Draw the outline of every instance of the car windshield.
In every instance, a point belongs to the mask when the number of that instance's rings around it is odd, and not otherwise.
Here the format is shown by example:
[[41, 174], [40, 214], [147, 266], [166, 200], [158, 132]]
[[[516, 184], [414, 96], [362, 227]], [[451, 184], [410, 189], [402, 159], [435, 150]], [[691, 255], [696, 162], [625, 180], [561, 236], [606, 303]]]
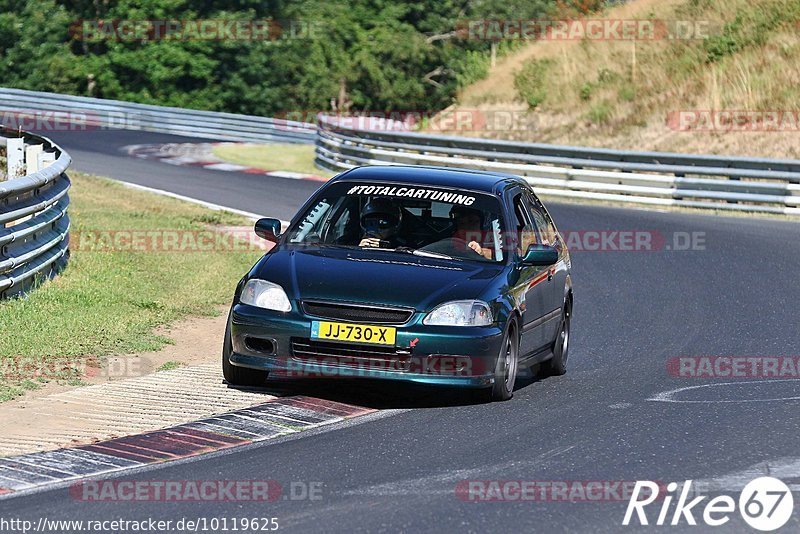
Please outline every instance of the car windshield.
[[491, 195], [432, 186], [400, 184], [373, 184], [342, 182], [326, 188], [315, 198], [308, 210], [288, 232], [288, 243], [381, 249], [430, 257], [489, 262], [502, 262], [503, 256], [501, 231], [503, 227], [499, 200]]

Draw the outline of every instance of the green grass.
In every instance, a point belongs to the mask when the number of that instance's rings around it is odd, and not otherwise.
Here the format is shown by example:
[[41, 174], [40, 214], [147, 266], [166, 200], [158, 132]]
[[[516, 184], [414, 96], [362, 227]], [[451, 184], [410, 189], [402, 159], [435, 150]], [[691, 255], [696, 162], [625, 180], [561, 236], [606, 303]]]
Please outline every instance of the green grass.
[[16, 398], [22, 395], [27, 391], [39, 389], [42, 385], [38, 382], [29, 379], [25, 379], [17, 383], [10, 384], [4, 381], [0, 381], [0, 403]]
[[71, 243], [72, 254], [68, 266], [58, 277], [43, 284], [26, 297], [0, 302], [0, 332], [12, 334], [0, 336], [0, 385], [0, 401], [21, 395], [29, 378], [17, 372], [20, 360], [35, 368], [40, 365], [45, 369], [44, 378], [76, 382], [81, 374], [53, 365], [53, 361], [79, 367], [81, 363], [97, 364], [103, 356], [157, 350], [172, 341], [155, 333], [155, 329], [185, 317], [217, 315], [220, 306], [231, 300], [236, 283], [262, 253], [239, 247], [235, 250], [201, 251], [161, 251], [133, 252], [101, 250], [101, 241], [88, 240], [86, 236], [104, 236], [103, 232], [138, 230], [158, 230], [183, 236], [195, 231], [213, 231], [216, 225], [251, 226], [251, 222], [244, 218], [135, 190], [109, 180], [74, 173], [70, 195]]
[[171, 361], [166, 362], [157, 368], [155, 372], [167, 371], [183, 367], [183, 364], [180, 362], [171, 360]]
[[314, 145], [286, 144], [224, 144], [214, 147], [213, 154], [217, 157], [228, 162], [266, 170], [279, 171], [289, 171], [310, 174], [327, 177], [331, 177], [335, 174], [317, 167], [314, 163]]
[[604, 101], [595, 104], [590, 108], [587, 114], [587, 118], [594, 123], [599, 124], [604, 124], [608, 122], [612, 114], [612, 107], [609, 101]]

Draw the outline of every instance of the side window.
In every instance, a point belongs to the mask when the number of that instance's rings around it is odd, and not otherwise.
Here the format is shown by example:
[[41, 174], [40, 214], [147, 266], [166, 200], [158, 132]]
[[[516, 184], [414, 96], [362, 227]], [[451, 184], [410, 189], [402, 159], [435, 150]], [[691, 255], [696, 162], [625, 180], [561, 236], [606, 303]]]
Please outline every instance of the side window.
[[331, 205], [329, 199], [323, 199], [308, 213], [299, 226], [294, 234], [288, 241], [293, 242], [301, 243], [306, 241], [311, 242], [319, 242], [320, 238], [319, 232], [326, 218], [330, 211]]
[[359, 210], [358, 202], [348, 198], [342, 198], [332, 211], [331, 220], [327, 225], [327, 229], [326, 233], [323, 237], [325, 243], [350, 245], [356, 243], [360, 238], [360, 232], [359, 221], [357, 217]]
[[555, 234], [547, 217], [536, 201], [528, 193], [524, 196], [540, 239], [540, 243], [548, 245], [554, 245], [555, 241]]
[[553, 222], [551, 218], [547, 212], [542, 209], [543, 214], [546, 221], [546, 226], [547, 238], [550, 244], [555, 246], [558, 240], [558, 233]]
[[529, 212], [524, 201], [521, 193], [515, 197], [513, 201], [515, 217], [517, 251], [519, 255], [523, 255], [530, 245], [538, 243], [538, 238], [535, 227], [531, 220]]
[[341, 211], [338, 220], [332, 225], [332, 233], [329, 237], [329, 242], [335, 243], [344, 237], [349, 227], [350, 219], [350, 211], [346, 209]]

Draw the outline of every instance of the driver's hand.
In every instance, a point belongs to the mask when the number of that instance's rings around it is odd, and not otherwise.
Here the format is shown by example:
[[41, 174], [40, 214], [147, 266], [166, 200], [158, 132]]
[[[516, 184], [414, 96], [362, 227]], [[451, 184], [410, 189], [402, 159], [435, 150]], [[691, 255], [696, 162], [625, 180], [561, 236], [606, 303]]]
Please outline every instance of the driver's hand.
[[376, 238], [366, 238], [362, 239], [359, 245], [361, 247], [379, 247], [380, 245], [380, 239]]
[[472, 241], [468, 243], [468, 248], [472, 249], [474, 251], [478, 254], [483, 254], [483, 250], [481, 246], [475, 241]]

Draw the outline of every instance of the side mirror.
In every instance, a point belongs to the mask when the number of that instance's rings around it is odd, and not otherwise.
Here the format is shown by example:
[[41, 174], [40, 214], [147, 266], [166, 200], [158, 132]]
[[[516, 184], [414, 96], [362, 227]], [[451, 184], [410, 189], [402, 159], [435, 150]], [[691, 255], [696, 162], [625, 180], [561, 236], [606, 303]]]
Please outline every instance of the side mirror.
[[541, 266], [551, 266], [558, 262], [559, 256], [558, 251], [553, 247], [549, 245], [535, 244], [531, 244], [528, 248], [521, 262], [526, 265]]
[[255, 224], [254, 229], [256, 234], [260, 237], [266, 240], [278, 244], [281, 233], [281, 223], [278, 219], [268, 218], [261, 218]]

